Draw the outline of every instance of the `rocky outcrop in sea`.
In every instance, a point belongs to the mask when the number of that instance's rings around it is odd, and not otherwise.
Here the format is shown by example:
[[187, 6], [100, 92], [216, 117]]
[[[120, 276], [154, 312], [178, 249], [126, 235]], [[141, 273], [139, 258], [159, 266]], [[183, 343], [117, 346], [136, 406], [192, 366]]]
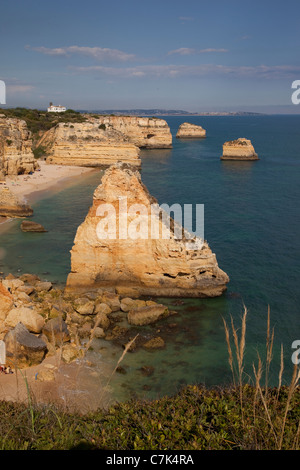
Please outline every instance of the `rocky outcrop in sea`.
[[202, 126], [197, 125], [189, 123], [182, 123], [179, 127], [178, 132], [177, 130], [176, 138], [205, 138], [206, 136], [206, 130], [202, 128]]
[[259, 159], [250, 140], [245, 138], [239, 138], [232, 141], [228, 141], [224, 143], [223, 148], [223, 155], [221, 156], [221, 160], [239, 160], [246, 161], [257, 160]]
[[[93, 203], [83, 223], [78, 227], [71, 253], [71, 271], [68, 276], [66, 288], [69, 291], [77, 291], [113, 287], [120, 294], [138, 297], [144, 295], [174, 297], [215, 297], [223, 293], [229, 280], [228, 275], [219, 268], [215, 255], [211, 250], [207, 242], [189, 234], [171, 219], [164, 219], [165, 213], [161, 211], [157, 201], [149, 193], [142, 181], [139, 172], [130, 169], [123, 165], [115, 165], [106, 170], [101, 183], [94, 192]], [[131, 233], [136, 227], [137, 222], [143, 234]], [[104, 210], [109, 211], [106, 221], [99, 214]], [[107, 234], [99, 232], [103, 222], [107, 227]], [[131, 212], [135, 207], [140, 213]]]

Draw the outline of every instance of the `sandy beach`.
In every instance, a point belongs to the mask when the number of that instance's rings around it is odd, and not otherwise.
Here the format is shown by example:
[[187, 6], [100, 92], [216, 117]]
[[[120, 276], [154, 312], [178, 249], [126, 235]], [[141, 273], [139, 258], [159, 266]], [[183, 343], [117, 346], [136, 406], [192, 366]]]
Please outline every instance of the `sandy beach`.
[[79, 176], [85, 173], [96, 170], [94, 168], [49, 164], [44, 161], [39, 161], [40, 169], [32, 174], [30, 175], [6, 176], [6, 186], [21, 200], [27, 200], [29, 196], [33, 193], [46, 190], [52, 187], [66, 179]]

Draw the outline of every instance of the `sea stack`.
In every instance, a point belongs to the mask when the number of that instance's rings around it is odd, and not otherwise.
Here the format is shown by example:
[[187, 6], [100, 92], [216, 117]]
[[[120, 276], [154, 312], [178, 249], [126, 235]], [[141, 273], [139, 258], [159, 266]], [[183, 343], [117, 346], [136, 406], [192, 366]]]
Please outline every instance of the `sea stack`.
[[[100, 288], [114, 288], [118, 294], [138, 297], [142, 295], [173, 297], [213, 297], [221, 295], [226, 289], [229, 278], [219, 267], [215, 255], [204, 240], [197, 237], [188, 237], [186, 230], [180, 239], [177, 235], [184, 230], [170, 218], [168, 226], [165, 221], [157, 201], [151, 196], [142, 181], [139, 172], [119, 164], [107, 169], [98, 188], [94, 192], [93, 203], [83, 223], [78, 227], [71, 253], [71, 271], [67, 278], [66, 291], [88, 291]], [[144, 230], [141, 238], [129, 235], [130, 229], [138, 222]], [[105, 225], [107, 229], [107, 238], [98, 234]], [[152, 226], [159, 229], [153, 236]], [[138, 209], [141, 213], [132, 212], [132, 208]]]
[[205, 138], [206, 136], [206, 130], [201, 127], [201, 126], [185, 122], [180, 125], [176, 135], [176, 138], [189, 138], [187, 139], [194, 138]]
[[223, 155], [221, 156], [221, 160], [231, 160], [250, 161], [259, 159], [250, 140], [243, 138], [239, 138], [232, 141], [228, 141], [223, 144]]

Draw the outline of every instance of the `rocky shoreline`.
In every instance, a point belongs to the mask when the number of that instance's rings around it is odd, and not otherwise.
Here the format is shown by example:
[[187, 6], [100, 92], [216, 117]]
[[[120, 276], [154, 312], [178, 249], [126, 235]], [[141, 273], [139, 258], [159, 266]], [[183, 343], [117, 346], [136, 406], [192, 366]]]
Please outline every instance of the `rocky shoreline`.
[[[113, 344], [122, 352], [137, 352], [142, 348], [148, 350], [161, 349], [165, 347], [165, 341], [160, 332], [164, 329], [161, 321], [177, 313], [150, 298], [134, 299], [118, 295], [114, 289], [106, 290], [102, 289], [92, 290], [83, 294], [71, 294], [65, 292], [64, 286], [57, 286], [32, 274], [24, 274], [18, 277], [10, 274], [0, 281], [0, 340], [4, 342], [6, 350], [6, 363], [0, 365], [11, 371], [9, 375], [0, 374], [0, 386], [4, 393], [8, 386], [10, 391], [4, 394], [3, 399], [17, 401], [21, 398], [16, 381], [18, 375], [25, 373], [28, 378], [29, 386], [39, 390], [51, 390], [51, 399], [57, 400], [57, 388], [59, 383], [61, 393], [67, 386], [67, 375], [61, 376], [64, 369], [76, 375], [75, 370], [86, 361], [87, 351], [92, 348], [95, 341], [100, 340]], [[148, 376], [154, 371], [150, 364], [141, 365], [141, 374]], [[45, 403], [46, 397], [41, 393], [38, 398], [41, 403]], [[126, 371], [119, 365], [115, 371], [122, 374]], [[170, 324], [166, 328], [176, 328], [176, 320]], [[27, 399], [23, 385], [23, 400]], [[94, 367], [89, 363], [89, 370]], [[154, 327], [149, 332], [149, 326]]]

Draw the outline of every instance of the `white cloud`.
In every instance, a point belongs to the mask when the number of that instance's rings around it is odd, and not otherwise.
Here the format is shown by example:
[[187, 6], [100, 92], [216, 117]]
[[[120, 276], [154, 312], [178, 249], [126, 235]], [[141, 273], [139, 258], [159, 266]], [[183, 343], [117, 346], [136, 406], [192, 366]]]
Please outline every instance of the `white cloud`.
[[135, 59], [135, 54], [129, 54], [117, 49], [104, 48], [98, 47], [72, 46], [56, 48], [48, 48], [43, 46], [39, 47], [34, 47], [26, 46], [25, 48], [47, 55], [52, 56], [64, 57], [68, 57], [72, 55], [82, 55], [86, 56], [91, 57], [99, 61], [123, 61], [123, 62]]
[[176, 54], [183, 55], [201, 54], [206, 53], [221, 53], [228, 52], [228, 50], [223, 48], [215, 49], [217, 48], [210, 48], [202, 49], [196, 50], [198, 49], [190, 48], [183, 47], [175, 50], [173, 50], [168, 52], [168, 55]]
[[192, 77], [196, 78], [225, 76], [235, 78], [255, 78], [270, 79], [291, 78], [300, 73], [300, 66], [281, 65], [269, 66], [262, 65], [256, 66], [230, 66], [214, 64], [204, 64], [195, 66], [175, 65], [144, 65], [132, 67], [112, 67], [100, 66], [74, 67], [69, 67], [69, 70], [75, 73], [93, 73], [99, 76], [107, 76], [121, 78], [143, 78], [147, 77], [152, 78]]
[[34, 89], [34, 87], [30, 85], [7, 85], [7, 91], [10, 93], [25, 93], [30, 91]]

